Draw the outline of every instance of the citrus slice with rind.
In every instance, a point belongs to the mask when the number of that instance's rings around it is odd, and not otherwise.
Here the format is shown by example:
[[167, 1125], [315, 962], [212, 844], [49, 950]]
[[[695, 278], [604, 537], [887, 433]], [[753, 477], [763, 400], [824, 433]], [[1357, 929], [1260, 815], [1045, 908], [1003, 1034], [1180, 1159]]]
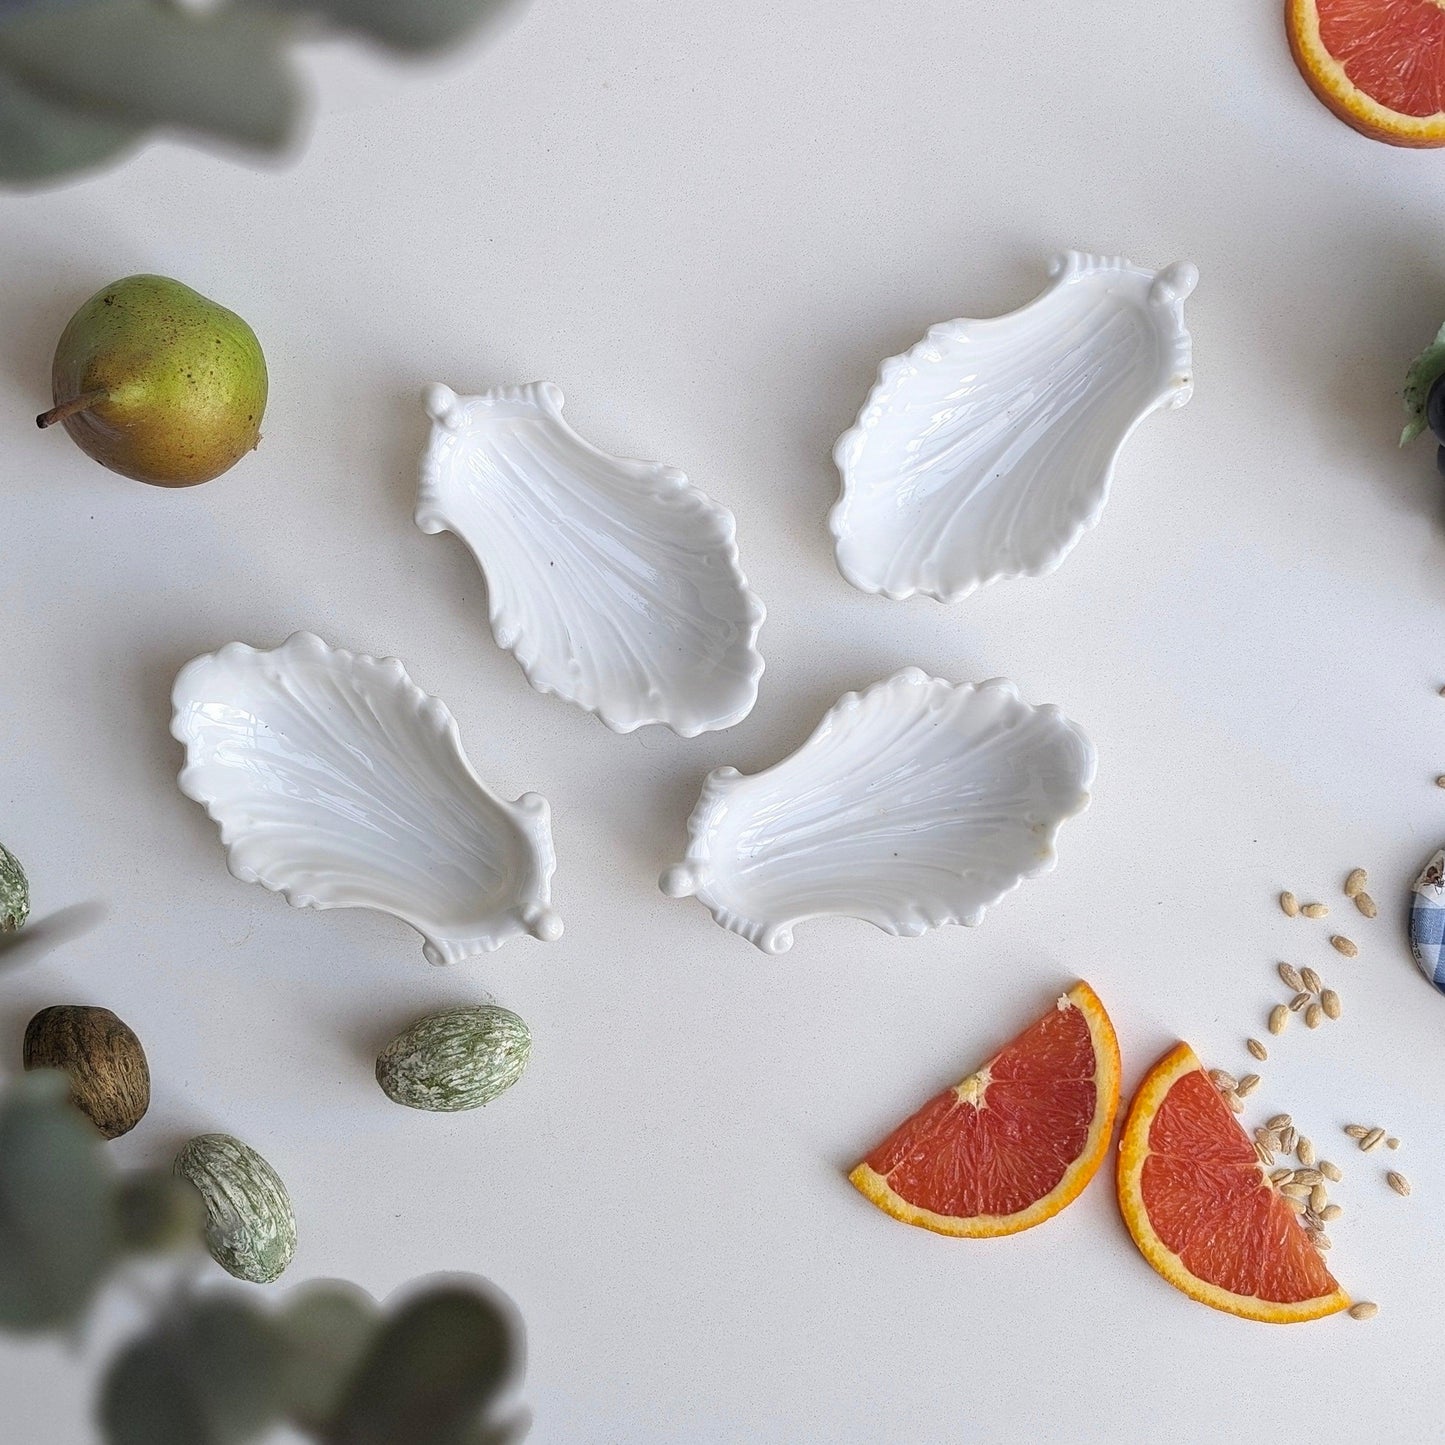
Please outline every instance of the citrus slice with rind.
[[1088, 984], [1080, 982], [1062, 996], [1051, 1010], [961, 1083], [938, 1095], [896, 1129], [848, 1177], [879, 1209], [904, 1222], [955, 1237], [991, 1237], [1013, 1234], [1044, 1222], [1075, 1200], [1096, 1173], [1106, 1153], [1119, 1100], [1120, 1061], [1116, 1034], [1101, 1001]]
[[1445, 10], [1439, 0], [1286, 0], [1286, 23], [1291, 51], [1305, 79], [1320, 100], [1341, 119], [1367, 136], [1404, 147], [1445, 147]]
[[1289, 1203], [1268, 1178], [1250, 1140], [1188, 1044], [1178, 1043], [1146, 1076], [1131, 1102], [1121, 1138], [1117, 1179], [1119, 1203], [1131, 1235], [1153, 1269], [1192, 1299], [1237, 1316], [1272, 1323], [1291, 1323], [1319, 1318], [1349, 1308], [1350, 1300], [1330, 1274]]

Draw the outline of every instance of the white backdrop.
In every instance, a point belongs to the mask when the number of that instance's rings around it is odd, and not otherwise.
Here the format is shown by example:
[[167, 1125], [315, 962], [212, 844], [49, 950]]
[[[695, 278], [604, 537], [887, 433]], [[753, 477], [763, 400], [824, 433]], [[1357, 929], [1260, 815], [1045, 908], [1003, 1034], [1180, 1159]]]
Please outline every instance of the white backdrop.
[[[104, 1002], [140, 1032], [156, 1081], [149, 1118], [114, 1149], [127, 1162], [165, 1163], [190, 1132], [225, 1128], [257, 1146], [290, 1184], [302, 1240], [287, 1282], [346, 1275], [379, 1294], [439, 1268], [479, 1271], [514, 1297], [530, 1328], [526, 1390], [539, 1442], [1215, 1441], [1306, 1418], [1314, 1441], [1438, 1439], [1445, 1406], [1438, 1356], [1445, 1008], [1409, 965], [1401, 921], [1409, 878], [1445, 832], [1441, 491], [1428, 444], [1397, 454], [1403, 369], [1445, 316], [1445, 157], [1369, 144], [1326, 114], [1293, 71], [1275, 1], [1193, 6], [778, 0], [765, 6], [536, 0], [513, 28], [439, 70], [391, 71], [341, 47], [313, 57], [322, 92], [314, 140], [293, 165], [268, 172], [165, 143], [93, 181], [0, 202], [0, 835], [31, 871], [37, 914], [98, 899], [108, 912], [95, 929], [0, 975], [0, 1070], [16, 1069], [24, 1021], [50, 1002]], [[1345, 997], [1344, 1021], [1276, 1049], [1258, 1111], [1288, 1108], [1321, 1140], [1351, 1117], [1389, 1124], [1416, 1195], [1400, 1201], [1345, 1143], [1333, 1266], [1381, 1316], [1275, 1330], [1218, 1315], [1170, 1290], [1131, 1247], [1105, 1174], [1062, 1217], [1011, 1241], [947, 1241], [888, 1221], [845, 1184], [843, 1170], [929, 1092], [961, 1076], [1078, 975], [1099, 989], [1120, 1028], [1127, 1087], [1179, 1035], [1231, 1068], [1274, 997], [1277, 958], [1316, 965]], [[884, 358], [942, 319], [1012, 309], [1038, 290], [1049, 253], [1066, 246], [1197, 263], [1194, 402], [1149, 420], [1125, 451], [1105, 518], [1052, 579], [999, 584], [953, 608], [864, 597], [834, 571], [824, 520], [837, 486], [829, 455]], [[175, 789], [168, 686], [183, 661], [234, 638], [271, 646], [298, 626], [404, 662], [457, 713], [472, 760], [500, 792], [543, 791], [554, 805], [562, 943], [515, 942], [483, 963], [434, 971], [404, 925], [368, 912], [303, 913], [227, 875], [214, 826]], [[1081, 722], [1101, 753], [1094, 807], [1063, 831], [1058, 872], [1008, 898], [979, 928], [898, 941], [851, 921], [804, 925], [791, 955], [772, 961], [656, 889], [708, 768], [765, 766], [801, 741], [834, 698], [909, 663], [961, 680], [1004, 674]], [[529, 687], [489, 637], [480, 575], [455, 539], [426, 539], [410, 523], [425, 381], [469, 389], [546, 376], [565, 389], [572, 423], [604, 449], [675, 463], [737, 514], [744, 569], [769, 608], [761, 702], [741, 727], [687, 743], [656, 729], [626, 738]], [[46, 401], [49, 349], [72, 309], [97, 286], [138, 269], [173, 274], [245, 315], [267, 348], [273, 393], [261, 451], [212, 486], [170, 494], [117, 479], [29, 420]], [[526, 1080], [485, 1113], [430, 1118], [391, 1106], [370, 1077], [375, 1048], [422, 1012], [491, 995], [529, 1020], [536, 1048]], [[110, 1332], [77, 1346], [0, 1344], [7, 1439], [85, 1441], [90, 1382]], [[1350, 965], [1271, 901], [1281, 885], [1332, 900], [1350, 866], [1369, 866], [1382, 911]]]

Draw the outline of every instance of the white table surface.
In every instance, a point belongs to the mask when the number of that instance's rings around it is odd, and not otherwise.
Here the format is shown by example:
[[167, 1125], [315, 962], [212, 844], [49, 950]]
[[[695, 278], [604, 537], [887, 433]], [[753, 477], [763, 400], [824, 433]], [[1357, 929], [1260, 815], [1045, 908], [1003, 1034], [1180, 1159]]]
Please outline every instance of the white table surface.
[[[379, 1294], [443, 1268], [481, 1272], [516, 1299], [530, 1330], [525, 1394], [538, 1442], [1216, 1441], [1300, 1426], [1315, 1441], [1440, 1439], [1445, 1401], [1439, 1354], [1445, 1006], [1410, 966], [1401, 923], [1409, 879], [1445, 831], [1442, 491], [1428, 443], [1397, 453], [1403, 369], [1445, 316], [1445, 156], [1369, 144], [1326, 114], [1294, 73], [1274, 2], [1192, 6], [780, 0], [765, 6], [535, 0], [517, 25], [438, 69], [392, 69], [345, 45], [310, 53], [321, 94], [313, 140], [293, 164], [270, 170], [163, 143], [103, 177], [0, 204], [0, 835], [31, 871], [37, 914], [99, 901], [103, 923], [0, 976], [0, 1068], [15, 1070], [25, 1020], [55, 1001], [109, 1004], [140, 1032], [156, 1080], [150, 1116], [114, 1150], [127, 1163], [165, 1163], [190, 1132], [224, 1128], [259, 1146], [291, 1186], [302, 1242], [286, 1282], [345, 1275]], [[1276, 996], [1279, 957], [1318, 967], [1345, 998], [1341, 1024], [1281, 1041], [1251, 1114], [1287, 1108], [1347, 1169], [1331, 1264], [1381, 1315], [1273, 1331], [1196, 1306], [1152, 1274], [1122, 1229], [1107, 1173], [1059, 1219], [1011, 1241], [949, 1241], [890, 1222], [845, 1184], [844, 1169], [931, 1091], [963, 1075], [1078, 975], [1101, 991], [1122, 1036], [1126, 1090], [1177, 1036], [1231, 1068]], [[884, 358], [942, 319], [1010, 310], [1036, 293], [1050, 252], [1068, 246], [1197, 264], [1194, 402], [1149, 420], [1125, 451], [1105, 519], [1051, 579], [998, 584], [954, 607], [865, 597], [835, 572], [823, 519], [837, 489], [829, 454]], [[472, 759], [498, 790], [552, 799], [565, 939], [438, 971], [403, 924], [369, 912], [304, 913], [227, 875], [214, 826], [176, 790], [168, 686], [183, 661], [234, 638], [270, 646], [304, 626], [346, 646], [397, 656], [456, 712]], [[1063, 830], [1059, 870], [1004, 901], [979, 928], [899, 941], [853, 921], [806, 924], [791, 955], [771, 960], [656, 888], [708, 768], [766, 766], [799, 743], [836, 696], [911, 663], [960, 680], [1004, 674], [1082, 722], [1101, 754], [1094, 807]], [[535, 694], [489, 636], [480, 575], [455, 539], [422, 537], [410, 520], [426, 381], [469, 390], [542, 376], [565, 388], [571, 422], [603, 448], [673, 462], [737, 514], [744, 569], [769, 608], [761, 702], [741, 727], [688, 742], [656, 729], [621, 739], [578, 710]], [[243, 313], [265, 343], [273, 385], [263, 447], [224, 480], [179, 494], [123, 482], [34, 425], [57, 332], [93, 288], [138, 269], [173, 274]], [[425, 1117], [390, 1105], [370, 1075], [375, 1048], [420, 1013], [490, 996], [520, 1012], [536, 1034], [532, 1069], [484, 1114]], [[114, 1335], [103, 1326], [82, 1346], [0, 1344], [7, 1440], [85, 1441], [91, 1378]], [[1362, 956], [1348, 965], [1272, 902], [1280, 886], [1330, 901], [1350, 866], [1368, 866], [1383, 916], [1346, 919]], [[1402, 1136], [1415, 1197], [1398, 1200], [1336, 1129], [1377, 1119]]]

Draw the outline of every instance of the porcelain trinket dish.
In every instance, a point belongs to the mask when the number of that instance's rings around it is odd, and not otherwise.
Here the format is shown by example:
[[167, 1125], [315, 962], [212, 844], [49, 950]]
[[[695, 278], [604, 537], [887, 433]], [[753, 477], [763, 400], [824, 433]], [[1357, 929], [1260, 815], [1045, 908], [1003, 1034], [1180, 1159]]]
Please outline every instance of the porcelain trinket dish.
[[1139, 422], [1158, 407], [1184, 405], [1192, 393], [1191, 341], [1182, 310], [1199, 277], [1194, 266], [1181, 262], [1154, 273], [1123, 260], [1069, 252], [1053, 260], [1048, 289], [1013, 314], [985, 320], [957, 320], [935, 326], [910, 352], [886, 361], [854, 428], [841, 437], [835, 451], [843, 491], [829, 518], [839, 568], [853, 586], [897, 600], [921, 593], [941, 601], [952, 601], [997, 578], [1045, 575], [1057, 566], [1104, 509], [1117, 453]]
[[563, 393], [547, 382], [461, 397], [440, 384], [427, 389], [425, 402], [434, 424], [422, 467], [416, 522], [425, 533], [454, 532], [473, 554], [487, 579], [493, 632], [500, 647], [515, 654], [533, 688], [578, 704], [620, 734], [659, 722], [687, 737], [732, 726], [747, 716], [756, 701], [763, 660], [755, 645], [766, 612], [739, 568], [734, 519], [671, 466], [613, 458], [587, 443], [562, 419]]
[[273, 651], [260, 651], [236, 642], [186, 665], [174, 683], [172, 733], [187, 749], [179, 787], [218, 823], [232, 873], [242, 881], [259, 883], [301, 908], [367, 907], [393, 914], [423, 934], [428, 961], [447, 964], [488, 952], [524, 932], [547, 942], [560, 937], [563, 925], [550, 906], [550, 883], [555, 867], [548, 802], [534, 793], [508, 804], [494, 796], [478, 778], [462, 750], [456, 722], [446, 706], [414, 685], [400, 662], [334, 649], [312, 634], [298, 633]]
[[789, 758], [754, 776], [725, 767], [709, 775], [690, 821], [686, 860], [663, 875], [660, 886], [670, 897], [697, 896], [719, 923], [772, 954], [790, 949], [796, 923], [823, 916], [855, 917], [896, 935], [915, 936], [950, 923], [977, 926], [986, 910], [1022, 881], [1050, 870], [1059, 826], [1087, 805], [1096, 755], [1087, 737], [1056, 708], [1023, 703], [1013, 684], [1001, 678], [978, 685], [954, 684], [910, 667], [860, 694], [847, 694], [827, 713], [809, 740]]

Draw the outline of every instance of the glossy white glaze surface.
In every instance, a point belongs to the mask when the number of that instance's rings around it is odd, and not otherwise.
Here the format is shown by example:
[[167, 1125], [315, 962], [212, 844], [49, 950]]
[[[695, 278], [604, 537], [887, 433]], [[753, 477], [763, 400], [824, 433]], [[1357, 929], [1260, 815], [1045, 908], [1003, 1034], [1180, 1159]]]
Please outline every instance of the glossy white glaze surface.
[[393, 914], [423, 934], [428, 961], [447, 964], [489, 952], [522, 933], [552, 942], [562, 934], [562, 922], [548, 905], [555, 862], [547, 801], [533, 792], [510, 804], [495, 797], [477, 777], [462, 749], [456, 723], [446, 706], [414, 685], [399, 660], [352, 654], [303, 631], [269, 652], [234, 643], [188, 664], [175, 680], [172, 733], [187, 749], [179, 787], [218, 823], [231, 871], [240, 881], [261, 883], [301, 908], [367, 907]]
[[989, 907], [1025, 880], [1053, 868], [1058, 827], [1086, 807], [1096, 762], [1092, 743], [1056, 707], [1025, 704], [1010, 681], [957, 685], [910, 667], [862, 693], [848, 693], [828, 712], [804, 747], [772, 768], [749, 777], [725, 767], [710, 774], [690, 821], [686, 860], [663, 875], [660, 886], [670, 897], [696, 896], [722, 925], [774, 955], [791, 949], [795, 924], [823, 916], [857, 917], [890, 933], [913, 937], [954, 922], [976, 927]]
[[427, 389], [425, 401], [434, 424], [422, 467], [415, 521], [425, 533], [454, 532], [472, 552], [487, 579], [492, 626], [498, 645], [515, 655], [533, 686], [591, 711], [616, 732], [661, 722], [686, 737], [735, 725], [752, 711], [764, 663], [755, 645], [766, 612], [739, 567], [734, 518], [671, 466], [611, 457], [587, 443], [562, 418], [563, 392], [548, 382], [460, 397], [440, 384]]
[[1055, 568], [1103, 512], [1117, 454], [1141, 419], [1160, 406], [1181, 406], [1193, 392], [1191, 345], [1182, 307], [1199, 280], [1194, 266], [1180, 263], [1155, 273], [1124, 260], [1069, 252], [1054, 258], [1048, 288], [1024, 308], [999, 318], [942, 322], [907, 354], [887, 360], [856, 424], [835, 447], [843, 490], [829, 521], [839, 569], [859, 589], [899, 600], [921, 593], [941, 601], [953, 601], [998, 578], [1044, 575]]

